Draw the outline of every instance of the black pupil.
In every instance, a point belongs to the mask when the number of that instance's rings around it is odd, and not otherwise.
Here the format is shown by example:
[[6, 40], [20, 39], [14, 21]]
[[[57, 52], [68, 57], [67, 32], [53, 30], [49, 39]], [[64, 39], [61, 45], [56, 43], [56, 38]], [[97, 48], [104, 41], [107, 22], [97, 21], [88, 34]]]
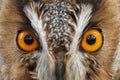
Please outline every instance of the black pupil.
[[25, 36], [24, 41], [27, 45], [31, 45], [32, 44], [34, 40], [32, 36], [32, 35], [29, 34]]
[[91, 36], [90, 34], [87, 38], [87, 42], [89, 45], [93, 45], [96, 41], [96, 37], [95, 36], [91, 34]]

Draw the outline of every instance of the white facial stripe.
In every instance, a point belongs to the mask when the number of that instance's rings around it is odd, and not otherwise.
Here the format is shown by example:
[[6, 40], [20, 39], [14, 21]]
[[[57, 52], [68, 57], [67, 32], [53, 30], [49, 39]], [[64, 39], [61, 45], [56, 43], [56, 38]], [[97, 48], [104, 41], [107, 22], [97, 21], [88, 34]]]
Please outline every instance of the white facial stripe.
[[[44, 48], [43, 49], [47, 51], [48, 51], [47, 48], [48, 50], [46, 40], [45, 38], [46, 36], [45, 37], [46, 33], [44, 30], [43, 31], [41, 16], [40, 19], [37, 15], [37, 12], [35, 11], [35, 7], [31, 6], [33, 7], [27, 6], [24, 8], [24, 11], [31, 22], [32, 27], [35, 29], [39, 36], [42, 42], [42, 45], [45, 45], [43, 46]], [[36, 5], [35, 3], [34, 5]]]
[[85, 80], [86, 74], [86, 68], [84, 64], [83, 63], [84, 59], [85, 61], [85, 57], [82, 55], [85, 53], [83, 53], [78, 50], [79, 46], [78, 47], [80, 37], [82, 36], [83, 31], [88, 24], [91, 17], [92, 9], [93, 8], [92, 5], [83, 5], [85, 4], [81, 5], [81, 12], [79, 16], [78, 24], [75, 30], [76, 30], [75, 33], [75, 34], [71, 47], [70, 52], [67, 53], [71, 55], [71, 56], [69, 60], [66, 65], [67, 69], [66, 68], [67, 72], [67, 75], [69, 76], [66, 76], [67, 80], [78, 80], [82, 79], [80, 80]]
[[70, 53], [73, 53], [77, 50], [75, 49], [79, 49], [77, 48], [78, 46], [79, 40], [82, 35], [82, 33], [85, 28], [89, 22], [90, 18], [91, 18], [92, 8], [93, 8], [92, 5], [88, 4], [89, 5], [83, 5], [85, 4], [81, 5], [81, 13], [80, 13], [77, 27], [74, 28], [76, 28], [75, 31], [75, 35], [71, 46]]
[[39, 36], [42, 46], [42, 51], [40, 52], [35, 52], [35, 55], [32, 56], [35, 56], [36, 54], [36, 57], [40, 58], [38, 60], [36, 71], [38, 72], [38, 80], [54, 80], [54, 77], [52, 71], [54, 69], [52, 69], [54, 66], [55, 65], [53, 60], [49, 53], [48, 48], [47, 42], [46, 39], [46, 33], [43, 29], [41, 15], [40, 18], [37, 16], [37, 12], [35, 10], [36, 7], [40, 8], [40, 3], [38, 4], [39, 3], [34, 3], [34, 2], [30, 5], [28, 5], [24, 7], [24, 11], [31, 22], [32, 27], [35, 29]]

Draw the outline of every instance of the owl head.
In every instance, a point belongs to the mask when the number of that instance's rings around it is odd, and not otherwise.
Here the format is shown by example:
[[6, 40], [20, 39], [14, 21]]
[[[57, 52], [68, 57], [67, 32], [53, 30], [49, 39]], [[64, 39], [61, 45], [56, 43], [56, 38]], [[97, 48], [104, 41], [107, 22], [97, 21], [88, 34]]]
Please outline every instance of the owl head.
[[118, 13], [117, 0], [4, 0], [1, 7], [0, 16], [0, 80], [111, 80], [115, 80], [119, 79], [120, 62], [119, 55], [120, 57], [119, 48], [119, 17]]

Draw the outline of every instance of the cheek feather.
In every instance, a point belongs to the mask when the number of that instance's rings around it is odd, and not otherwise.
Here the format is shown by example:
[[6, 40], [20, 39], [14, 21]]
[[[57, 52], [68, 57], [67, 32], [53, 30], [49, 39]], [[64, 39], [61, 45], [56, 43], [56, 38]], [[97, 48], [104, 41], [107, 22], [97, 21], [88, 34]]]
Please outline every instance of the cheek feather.
[[[1, 71], [0, 76], [0, 80], [4, 80], [2, 79], [8, 80], [8, 75], [6, 74], [7, 72], [7, 65], [2, 55], [1, 56], [2, 53], [0, 51], [0, 73]], [[2, 65], [2, 66], [1, 67], [1, 65]]]

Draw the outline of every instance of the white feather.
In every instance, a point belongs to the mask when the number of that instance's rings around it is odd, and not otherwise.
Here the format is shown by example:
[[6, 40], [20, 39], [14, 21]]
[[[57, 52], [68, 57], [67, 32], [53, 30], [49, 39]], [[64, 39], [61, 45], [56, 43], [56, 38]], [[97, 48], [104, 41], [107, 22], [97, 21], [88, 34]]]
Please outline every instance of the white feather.
[[86, 68], [84, 64], [83, 63], [84, 59], [85, 61], [85, 57], [82, 55], [85, 53], [80, 52], [79, 49], [80, 44], [79, 43], [81, 42], [78, 42], [82, 39], [80, 39], [83, 33], [83, 31], [88, 24], [91, 17], [92, 9], [93, 8], [92, 5], [87, 4], [89, 5], [82, 4], [81, 7], [81, 12], [78, 19], [79, 19], [78, 22], [78, 24], [75, 29], [75, 35], [71, 46], [70, 50], [67, 55], [69, 54], [71, 55], [70, 59], [67, 63], [67, 74], [68, 72], [67, 80], [81, 80], [79, 79], [84, 80], [85, 78], [86, 72]]
[[39, 17], [38, 18], [37, 14], [35, 10], [35, 7], [37, 6], [38, 7], [39, 7], [40, 3], [32, 3], [35, 5], [37, 5], [35, 6], [31, 6], [33, 5], [29, 6], [31, 5], [28, 6], [28, 5], [24, 7], [24, 11], [31, 22], [32, 27], [35, 29], [39, 36], [40, 40], [39, 40], [42, 46], [42, 51], [40, 52], [36, 52], [33, 54], [37, 55], [35, 56], [39, 58], [37, 64], [36, 72], [38, 73], [38, 80], [44, 80], [42, 79], [47, 80], [49, 79], [50, 80], [54, 80], [54, 76], [52, 72], [52, 67], [54, 66], [54, 62], [51, 56], [50, 55], [49, 50], [48, 52], [48, 47], [46, 39], [46, 33], [43, 28], [41, 16]]

